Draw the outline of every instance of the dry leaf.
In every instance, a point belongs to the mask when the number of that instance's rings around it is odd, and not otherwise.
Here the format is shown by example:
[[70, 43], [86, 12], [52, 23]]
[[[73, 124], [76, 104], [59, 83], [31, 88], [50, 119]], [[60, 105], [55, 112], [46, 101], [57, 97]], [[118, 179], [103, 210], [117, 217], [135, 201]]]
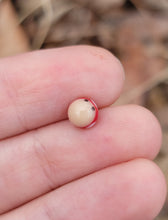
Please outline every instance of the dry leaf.
[[[162, 37], [165, 35], [161, 34], [159, 35], [153, 34], [158, 31], [162, 23], [156, 23], [154, 18], [147, 17], [136, 14], [133, 14], [130, 18], [125, 20], [119, 27], [117, 31], [116, 39], [116, 47], [117, 47], [120, 59], [125, 69], [126, 73], [126, 81], [124, 91], [124, 93], [132, 90], [138, 86], [161, 72], [168, 66], [167, 60], [160, 56], [159, 48], [163, 47]], [[163, 28], [165, 33], [168, 33], [168, 27], [164, 21], [163, 23]], [[155, 53], [151, 53], [151, 49], [156, 48]], [[120, 100], [117, 101], [121, 104]], [[139, 103], [139, 104], [143, 104], [143, 102]], [[167, 74], [168, 78], [168, 73], [164, 73]], [[137, 98], [135, 95], [135, 99]], [[134, 100], [130, 100], [131, 102]]]
[[166, 0], [132, 0], [132, 1], [137, 7], [137, 8], [149, 10], [150, 12], [150, 10], [154, 10], [156, 13], [156, 10], [166, 11], [164, 12], [168, 11], [168, 1]]
[[95, 32], [94, 28], [92, 28], [92, 18], [93, 20], [92, 14], [90, 11], [90, 10], [83, 8], [75, 8], [69, 12], [66, 16], [64, 16], [63, 20], [53, 26], [46, 40], [47, 45], [48, 44], [52, 42], [59, 43], [59, 42], [63, 42], [67, 44], [73, 44], [77, 43], [80, 39], [85, 38], [91, 36], [93, 36]]
[[12, 5], [10, 1], [8, 0], [0, 2], [0, 49], [1, 47], [0, 53], [0, 57], [3, 57], [13, 55], [24, 52], [28, 51], [30, 49], [29, 46], [28, 40], [21, 27], [19, 26], [17, 17], [14, 10]]
[[32, 49], [40, 49], [46, 38], [49, 32], [52, 28], [52, 25], [60, 20], [62, 16], [63, 16], [68, 12], [75, 7], [75, 4], [71, 3], [66, 0], [60, 0], [56, 1], [52, 0], [35, 0], [25, 1], [17, 0], [16, 3], [18, 10], [20, 21], [23, 22], [23, 23], [25, 30], [29, 37], [31, 42]]

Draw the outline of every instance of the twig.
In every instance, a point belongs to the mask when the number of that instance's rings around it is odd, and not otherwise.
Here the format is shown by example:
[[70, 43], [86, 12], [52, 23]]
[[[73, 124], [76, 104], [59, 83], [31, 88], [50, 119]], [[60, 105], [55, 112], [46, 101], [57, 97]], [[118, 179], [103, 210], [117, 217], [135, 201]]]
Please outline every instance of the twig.
[[37, 10], [41, 8], [43, 10], [44, 14], [44, 15], [38, 23], [37, 31], [36, 31], [32, 44], [32, 49], [39, 49], [42, 45], [44, 42], [53, 23], [58, 21], [61, 17], [72, 9], [77, 5], [73, 3], [65, 0], [64, 1], [60, 0], [55, 2], [56, 1], [50, 0], [36, 0], [34, 1], [30, 1], [25, 3], [23, 8], [22, 13], [20, 16], [20, 23], [22, 23], [26, 18], [32, 14]]
[[41, 6], [44, 11], [45, 15], [43, 20], [40, 24], [37, 31], [32, 43], [32, 48], [35, 49], [39, 49], [43, 43], [49, 31], [52, 24], [53, 18], [53, 14], [52, 5], [50, 0], [41, 0], [40, 3], [41, 1]]
[[156, 86], [162, 82], [168, 80], [168, 66], [167, 68], [163, 70], [159, 73], [153, 77], [143, 83], [132, 90], [127, 92], [121, 96], [119, 100], [115, 103], [118, 105], [124, 104], [131, 103], [134, 99], [139, 97], [148, 91], [149, 91]]

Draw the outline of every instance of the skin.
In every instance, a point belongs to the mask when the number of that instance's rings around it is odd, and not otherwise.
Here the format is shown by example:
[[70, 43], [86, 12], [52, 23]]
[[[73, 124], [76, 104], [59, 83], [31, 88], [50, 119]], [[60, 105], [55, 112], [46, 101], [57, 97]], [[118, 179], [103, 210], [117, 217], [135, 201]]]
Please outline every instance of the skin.
[[[36, 219], [45, 220], [133, 220], [151, 220], [156, 217], [164, 204], [166, 193], [166, 185], [164, 177], [161, 171], [152, 161], [159, 152], [162, 137], [159, 123], [152, 113], [140, 106], [132, 105], [109, 107], [120, 95], [124, 81], [124, 72], [122, 66], [118, 60], [106, 50], [97, 47], [81, 46], [76, 46], [35, 52], [8, 58], [1, 59], [0, 64], [0, 196], [0, 220], [32, 220]], [[67, 110], [70, 103], [77, 97], [91, 97], [99, 107], [99, 117], [95, 126], [89, 129], [80, 129], [73, 126], [67, 119]]]

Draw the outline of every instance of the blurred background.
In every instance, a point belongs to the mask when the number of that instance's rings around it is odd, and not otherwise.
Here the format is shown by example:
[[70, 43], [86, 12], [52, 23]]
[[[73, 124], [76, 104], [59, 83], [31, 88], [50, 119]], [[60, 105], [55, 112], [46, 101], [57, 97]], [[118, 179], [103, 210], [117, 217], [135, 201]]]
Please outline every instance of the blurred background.
[[[125, 69], [126, 75], [126, 81], [123, 93], [115, 105], [131, 103], [135, 103], [146, 107], [152, 111], [157, 117], [161, 124], [163, 132], [163, 142], [161, 150], [155, 161], [163, 171], [168, 184], [168, 0], [31, 0], [27, 1], [19, 0], [0, 0], [0, 57], [4, 57], [13, 55], [42, 48], [52, 48], [70, 45], [86, 44], [99, 46], [107, 49], [117, 56], [121, 61]], [[156, 220], [168, 220], [168, 198], [165, 205]]]

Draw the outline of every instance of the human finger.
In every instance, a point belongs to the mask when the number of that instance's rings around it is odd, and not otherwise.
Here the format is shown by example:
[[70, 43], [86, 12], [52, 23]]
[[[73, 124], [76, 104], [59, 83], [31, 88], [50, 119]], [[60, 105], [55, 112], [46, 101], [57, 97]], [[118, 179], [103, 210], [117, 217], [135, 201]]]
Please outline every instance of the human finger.
[[39, 219], [44, 220], [54, 219], [55, 220], [65, 219], [72, 220], [100, 220], [104, 219], [109, 220], [113, 219], [126, 220], [143, 220], [141, 219], [149, 220], [154, 219], [159, 212], [165, 200], [166, 192], [166, 185], [164, 177], [159, 168], [154, 163], [144, 159], [138, 159], [131, 161], [107, 168], [61, 187], [58, 189], [35, 200], [0, 217], [1, 220], [26, 220], [28, 215], [29, 220]]
[[42, 126], [62, 120], [67, 118], [67, 109], [70, 102], [79, 97], [83, 97], [85, 96], [94, 100], [100, 108], [112, 104], [118, 97], [121, 91], [123, 85], [124, 77], [123, 69], [119, 61], [112, 54], [105, 50], [100, 48], [88, 46], [75, 46], [34, 52], [9, 58], [1, 59], [0, 64], [0, 139], [16, 135]]
[[[85, 130], [76, 128], [67, 121], [63, 121], [13, 138], [2, 141], [0, 145], [0, 172], [1, 176], [0, 187], [0, 211], [2, 213], [18, 206], [67, 183], [70, 182], [108, 166], [137, 158], [142, 158], [153, 159], [158, 152], [161, 144], [161, 129], [155, 117], [147, 110], [141, 107], [132, 105], [122, 106], [100, 109], [99, 119], [97, 123], [93, 128]], [[8, 185], [8, 190], [5, 189]]]

